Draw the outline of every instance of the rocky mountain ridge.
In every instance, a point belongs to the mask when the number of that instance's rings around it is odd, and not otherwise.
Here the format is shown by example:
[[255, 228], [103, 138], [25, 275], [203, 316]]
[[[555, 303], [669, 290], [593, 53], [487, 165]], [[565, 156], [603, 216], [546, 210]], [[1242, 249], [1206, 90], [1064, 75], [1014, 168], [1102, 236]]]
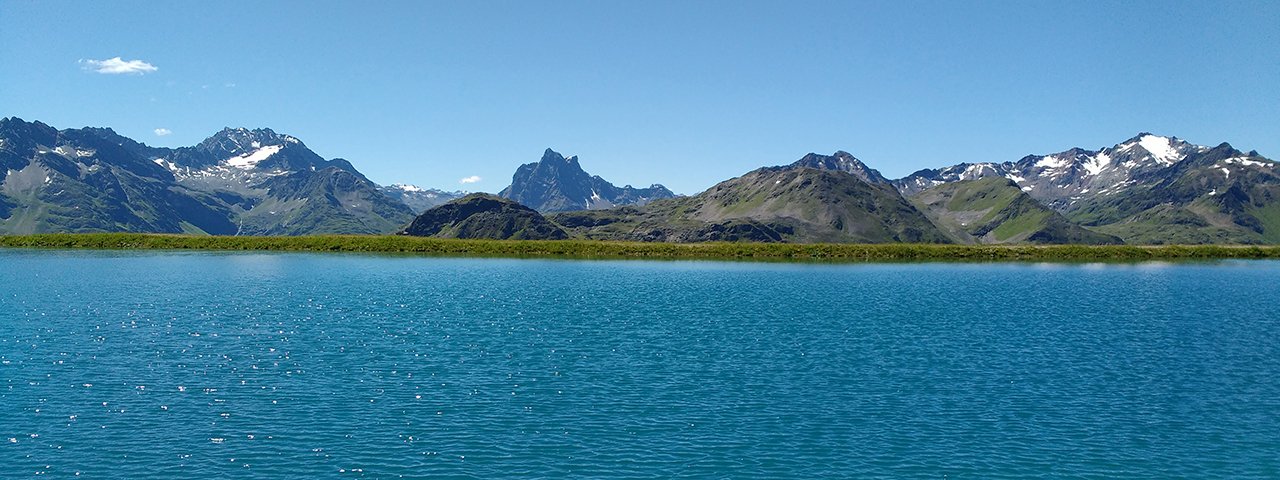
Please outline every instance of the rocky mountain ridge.
[[400, 201], [410, 207], [417, 215], [429, 209], [467, 195], [464, 191], [448, 191], [432, 188], [425, 188], [408, 184], [392, 184], [386, 186], [378, 187], [380, 191], [387, 196]]
[[598, 176], [592, 176], [582, 169], [577, 156], [566, 157], [548, 147], [539, 161], [521, 165], [513, 175], [512, 183], [500, 192], [499, 196], [514, 200], [542, 212], [552, 212], [601, 209], [624, 205], [641, 205], [656, 200], [675, 197], [674, 193], [662, 185], [654, 184], [647, 188], [635, 188], [630, 185], [618, 187]]
[[1026, 156], [1016, 162], [961, 164], [939, 169], [926, 169], [892, 182], [904, 194], [912, 197], [937, 186], [998, 176], [1012, 181], [1029, 196], [1072, 221], [1099, 232], [1117, 236], [1131, 243], [1274, 243], [1280, 240], [1280, 210], [1275, 195], [1280, 192], [1280, 165], [1254, 152], [1242, 152], [1225, 143], [1212, 147], [1191, 144], [1175, 137], [1165, 137], [1143, 132], [1114, 146], [1093, 150], [1074, 148], [1054, 154]]
[[[678, 197], [659, 184], [647, 188], [619, 187], [585, 172], [577, 160], [547, 149], [539, 161], [520, 166], [501, 196], [535, 208], [569, 237], [653, 241], [1064, 243], [1280, 243], [1280, 164], [1224, 143], [1214, 147], [1195, 145], [1176, 138], [1143, 133], [1115, 145], [1094, 150], [1075, 148], [1052, 154], [1027, 156], [1015, 161], [965, 164], [919, 171], [892, 181], [843, 150], [828, 156], [812, 153], [784, 166], [758, 168], [689, 197]], [[400, 231], [419, 214], [461, 198], [466, 194], [400, 184], [377, 186], [343, 158], [324, 159], [297, 138], [267, 129], [226, 128], [192, 147], [153, 148], [104, 128], [56, 129], [42, 123], [4, 117], [0, 125], [0, 233], [128, 231], [233, 235], [290, 235], [328, 233], [376, 234]], [[472, 198], [468, 201], [515, 213], [516, 209]]]
[[119, 135], [109, 128], [56, 129], [42, 123], [6, 117], [0, 120], [0, 166], [6, 167], [0, 180], [0, 232], [14, 233], [123, 231], [165, 233], [196, 233], [230, 235], [291, 235], [321, 233], [387, 233], [397, 230], [414, 216], [407, 205], [388, 197], [345, 159], [324, 160], [295, 138], [265, 129], [224, 129], [194, 147], [154, 148]]

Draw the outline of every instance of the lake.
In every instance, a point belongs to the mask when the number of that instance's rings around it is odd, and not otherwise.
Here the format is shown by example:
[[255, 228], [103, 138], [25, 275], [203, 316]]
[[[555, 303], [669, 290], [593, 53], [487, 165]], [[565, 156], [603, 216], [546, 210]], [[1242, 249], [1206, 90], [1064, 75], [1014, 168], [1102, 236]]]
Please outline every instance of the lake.
[[176, 478], [703, 477], [725, 478], [906, 477], [954, 478], [1099, 477], [1277, 477], [1280, 465], [1280, 261], [1237, 261], [1191, 264], [819, 264], [483, 259], [327, 254], [0, 250], [0, 477]]

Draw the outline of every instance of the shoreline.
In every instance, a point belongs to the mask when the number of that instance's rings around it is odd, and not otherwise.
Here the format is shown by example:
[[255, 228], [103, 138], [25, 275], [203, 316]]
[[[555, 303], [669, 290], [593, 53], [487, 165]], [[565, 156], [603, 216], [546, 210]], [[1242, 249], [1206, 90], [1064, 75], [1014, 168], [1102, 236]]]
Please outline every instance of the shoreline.
[[283, 251], [418, 254], [424, 255], [532, 258], [749, 260], [855, 262], [908, 261], [1102, 261], [1280, 259], [1280, 246], [1222, 245], [1118, 246], [1060, 245], [846, 244], [702, 243], [686, 244], [567, 240], [546, 241], [445, 239], [391, 235], [329, 235], [282, 237], [245, 237], [118, 233], [0, 235], [0, 248], [131, 250]]

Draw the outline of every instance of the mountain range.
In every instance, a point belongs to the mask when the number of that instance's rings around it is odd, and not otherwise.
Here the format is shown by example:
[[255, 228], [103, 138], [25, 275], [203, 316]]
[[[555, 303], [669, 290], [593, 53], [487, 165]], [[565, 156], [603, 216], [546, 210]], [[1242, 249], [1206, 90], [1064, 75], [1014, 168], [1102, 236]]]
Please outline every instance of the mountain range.
[[56, 129], [42, 123], [8, 118], [0, 119], [0, 232], [15, 233], [116, 231], [232, 235], [294, 235], [320, 233], [365, 234], [395, 232], [414, 217], [414, 213], [405, 203], [392, 199], [344, 159], [324, 160], [296, 138], [266, 129], [224, 129], [195, 146], [174, 149], [150, 147], [120, 135], [108, 128]]
[[1094, 150], [1078, 148], [1006, 162], [964, 163], [943, 168], [921, 170], [900, 179], [889, 179], [845, 151], [824, 155], [810, 153], [787, 165], [755, 169], [691, 196], [679, 196], [657, 183], [647, 188], [621, 187], [585, 172], [577, 159], [547, 149], [539, 161], [518, 166], [509, 186], [496, 195], [473, 195], [401, 184], [381, 186], [369, 180], [344, 158], [324, 159], [294, 137], [265, 129], [224, 129], [193, 147], [153, 148], [104, 128], [56, 129], [42, 123], [0, 118], [0, 233], [128, 231], [228, 235], [375, 234], [398, 232], [469, 238], [569, 238], [690, 242], [703, 241], [1160, 244], [1165, 243], [1280, 243], [1280, 173], [1275, 162], [1224, 143], [1214, 147], [1194, 145], [1177, 138], [1143, 133], [1115, 145]]
[[[1280, 243], [1280, 182], [1276, 163], [1253, 152], [1244, 153], [1224, 143], [1215, 147], [1193, 145], [1176, 138], [1142, 133], [1122, 143], [1096, 150], [1078, 148], [1047, 155], [1031, 155], [1014, 162], [965, 164], [919, 171], [892, 181], [845, 151], [824, 155], [811, 153], [788, 165], [761, 168], [723, 182], [693, 196], [651, 200], [633, 205], [600, 209], [542, 208], [545, 217], [575, 238], [642, 241], [887, 242], [1093, 244], [1231, 243], [1236, 244]], [[556, 184], [557, 178], [539, 178], [540, 165], [524, 166], [516, 179], [527, 184]], [[553, 155], [541, 163], [561, 162]]]
[[416, 214], [420, 214], [431, 208], [441, 205], [455, 199], [465, 196], [467, 192], [459, 191], [447, 191], [431, 188], [424, 188], [407, 184], [392, 184], [378, 188], [382, 193], [409, 206]]
[[1085, 228], [1120, 238], [1127, 243], [1142, 244], [1191, 243], [1233, 243], [1252, 244], [1280, 242], [1280, 178], [1276, 163], [1254, 152], [1242, 152], [1225, 143], [1212, 147], [1194, 145], [1177, 138], [1142, 133], [1116, 145], [1095, 150], [1076, 148], [1048, 155], [1029, 155], [1015, 162], [961, 164], [938, 170], [922, 170], [893, 182], [903, 194], [914, 197], [942, 185], [994, 177], [1009, 179], [1031, 198]]

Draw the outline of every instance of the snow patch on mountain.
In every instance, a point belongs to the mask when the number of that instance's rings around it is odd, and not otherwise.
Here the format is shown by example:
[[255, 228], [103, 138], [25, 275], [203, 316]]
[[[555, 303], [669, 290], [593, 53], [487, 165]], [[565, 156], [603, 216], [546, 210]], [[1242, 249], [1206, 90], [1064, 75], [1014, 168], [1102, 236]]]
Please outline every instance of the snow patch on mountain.
[[1252, 160], [1248, 157], [1233, 157], [1222, 160], [1222, 162], [1226, 164], [1237, 164], [1246, 166], [1269, 167], [1273, 167], [1277, 163]]
[[176, 174], [180, 171], [180, 168], [174, 163], [161, 158], [155, 158], [151, 160], [158, 165], [165, 168], [170, 171]]
[[391, 184], [390, 188], [401, 190], [405, 192], [421, 192], [426, 191], [420, 187], [414, 185], [406, 184]]
[[1099, 153], [1091, 157], [1082, 164], [1082, 167], [1087, 171], [1089, 175], [1096, 175], [1102, 172], [1102, 170], [1109, 166], [1112, 159], [1106, 152], [1099, 152]]
[[1049, 155], [1044, 157], [1034, 164], [1037, 167], [1047, 169], [1060, 169], [1067, 166], [1071, 163], [1068, 159], [1060, 157], [1056, 155]]
[[1169, 165], [1175, 163], [1183, 157], [1181, 156], [1171, 143], [1170, 138], [1149, 134], [1141, 137], [1138, 142], [1141, 147], [1152, 155], [1157, 160], [1165, 165]]
[[[1148, 182], [1159, 172], [1183, 161], [1193, 154], [1208, 152], [1209, 147], [1193, 145], [1174, 137], [1165, 137], [1143, 132], [1118, 145], [1092, 150], [1073, 148], [1065, 151], [1043, 155], [1030, 155], [1014, 162], [988, 163], [990, 169], [973, 164], [963, 163], [935, 170], [926, 169], [892, 182], [902, 194], [909, 196], [941, 184], [992, 176], [1002, 176], [1015, 182], [1035, 199], [1054, 209], [1064, 210], [1075, 200], [1093, 196], [1110, 195], [1136, 183]], [[1247, 162], [1259, 163], [1257, 156], [1247, 155], [1224, 164], [1243, 165]]]
[[[246, 170], [254, 168], [260, 162], [279, 152], [283, 147], [279, 145], [273, 145], [265, 147], [261, 147], [250, 153], [230, 158], [223, 162], [230, 166]], [[259, 142], [253, 142], [255, 146]]]

